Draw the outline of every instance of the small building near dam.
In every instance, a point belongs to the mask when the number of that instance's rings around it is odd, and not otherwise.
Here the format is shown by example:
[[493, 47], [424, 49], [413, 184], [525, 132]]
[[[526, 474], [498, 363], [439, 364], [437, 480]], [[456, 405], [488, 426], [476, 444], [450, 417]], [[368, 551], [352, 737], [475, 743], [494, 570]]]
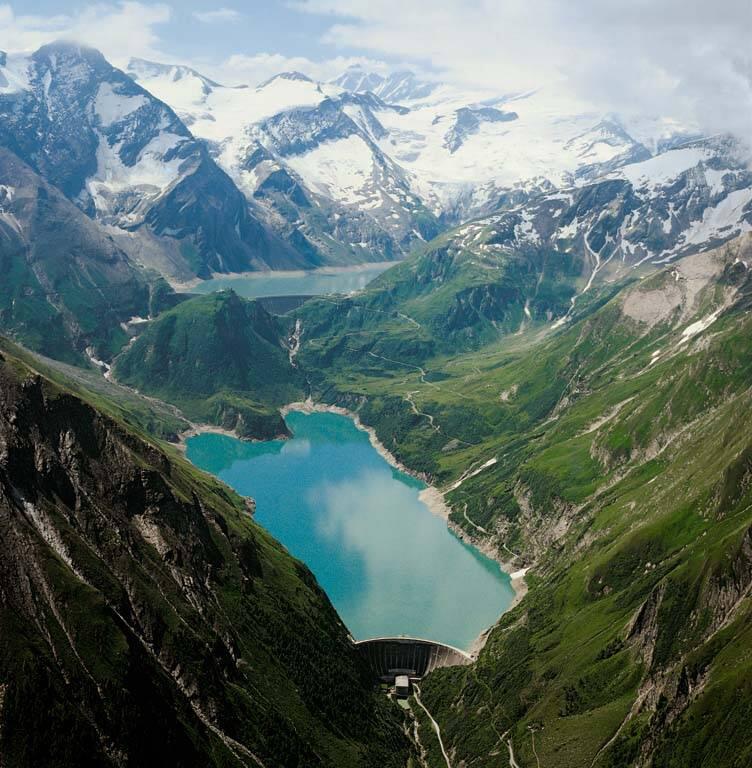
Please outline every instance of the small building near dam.
[[376, 680], [392, 685], [400, 678], [407, 677], [409, 682], [419, 680], [435, 669], [449, 666], [468, 665], [474, 661], [472, 657], [464, 651], [445, 644], [420, 638], [393, 637], [367, 640], [356, 642], [356, 646], [363, 655], [373, 673]]
[[409, 677], [406, 675], [398, 675], [395, 679], [395, 691], [397, 698], [405, 698], [409, 697], [411, 689], [411, 685]]

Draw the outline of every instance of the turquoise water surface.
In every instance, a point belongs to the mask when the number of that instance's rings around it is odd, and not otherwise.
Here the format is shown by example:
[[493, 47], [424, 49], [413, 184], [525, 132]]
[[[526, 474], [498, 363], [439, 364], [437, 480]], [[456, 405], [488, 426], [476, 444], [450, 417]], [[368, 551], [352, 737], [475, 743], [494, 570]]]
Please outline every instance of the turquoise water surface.
[[327, 295], [337, 293], [345, 294], [365, 288], [367, 284], [393, 264], [380, 263], [357, 269], [348, 268], [340, 269], [315, 270], [307, 272], [285, 272], [277, 271], [240, 277], [220, 277], [203, 281], [190, 289], [191, 293], [199, 293], [203, 294], [226, 289], [232, 289], [240, 296], [251, 299], [275, 296], [300, 296]]
[[459, 540], [417, 497], [424, 484], [392, 468], [371, 445], [368, 437], [350, 418], [336, 414], [292, 412], [285, 418], [294, 435], [293, 440], [251, 443], [207, 432], [187, 440], [187, 456], [195, 465], [216, 475], [244, 495], [252, 496], [257, 502], [256, 520], [310, 567], [356, 639], [404, 634], [436, 640], [467, 649], [480, 632], [493, 624], [514, 596], [507, 575], [492, 561]]

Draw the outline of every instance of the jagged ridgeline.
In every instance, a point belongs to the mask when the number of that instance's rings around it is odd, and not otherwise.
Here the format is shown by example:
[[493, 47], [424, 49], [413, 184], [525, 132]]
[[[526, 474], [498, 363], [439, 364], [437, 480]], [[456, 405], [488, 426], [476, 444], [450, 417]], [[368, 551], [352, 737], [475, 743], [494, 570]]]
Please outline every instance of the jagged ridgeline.
[[0, 739], [3, 765], [88, 766], [394, 766], [406, 764], [407, 749], [400, 725], [371, 690], [371, 682], [339, 618], [309, 571], [253, 522], [243, 501], [224, 487], [99, 410], [66, 387], [40, 375], [5, 343], [0, 354]]

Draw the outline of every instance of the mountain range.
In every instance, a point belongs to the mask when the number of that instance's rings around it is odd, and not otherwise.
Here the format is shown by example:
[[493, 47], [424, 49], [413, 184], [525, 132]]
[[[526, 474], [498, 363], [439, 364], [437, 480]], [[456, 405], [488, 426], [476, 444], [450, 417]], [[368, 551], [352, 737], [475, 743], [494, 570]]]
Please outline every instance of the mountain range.
[[567, 202], [621, 188], [630, 217], [624, 232], [634, 254], [657, 260], [730, 236], [749, 227], [749, 175], [732, 138], [700, 138], [695, 128], [655, 119], [628, 120], [563, 101], [544, 88], [530, 93], [500, 95], [426, 82], [404, 72], [386, 78], [352, 68], [330, 83], [317, 82], [298, 72], [284, 72], [257, 86], [224, 86], [188, 67], [133, 59], [124, 72], [113, 67], [96, 51], [58, 42], [27, 56], [3, 54], [0, 60], [0, 142], [100, 226], [134, 262], [178, 281], [219, 272], [306, 267], [404, 258], [440, 233], [477, 217], [498, 214], [517, 221], [520, 237], [567, 237], [584, 217], [561, 211], [565, 221], [540, 222], [524, 235], [532, 219], [548, 218]]
[[[740, 139], [658, 119], [601, 113], [544, 88], [524, 93], [494, 93], [354, 67], [327, 83], [287, 71], [256, 85], [224, 85], [192, 68], [134, 59], [121, 71], [93, 49], [57, 42], [28, 55], [0, 54], [0, 333], [0, 397], [0, 765], [336, 766], [630, 768], [743, 768], [751, 762], [752, 428], [750, 317], [752, 298], [752, 177]], [[187, 463], [175, 443], [207, 423], [245, 439], [288, 438], [281, 407], [305, 399], [355, 414], [395, 459], [444, 498], [452, 532], [496, 561], [528, 591], [483, 637], [472, 662], [431, 672], [404, 711], [388, 704], [315, 577], [253, 520], [254, 504]], [[220, 273], [386, 262], [396, 262], [362, 291], [305, 300], [281, 316], [228, 290], [195, 297], [185, 286]]]

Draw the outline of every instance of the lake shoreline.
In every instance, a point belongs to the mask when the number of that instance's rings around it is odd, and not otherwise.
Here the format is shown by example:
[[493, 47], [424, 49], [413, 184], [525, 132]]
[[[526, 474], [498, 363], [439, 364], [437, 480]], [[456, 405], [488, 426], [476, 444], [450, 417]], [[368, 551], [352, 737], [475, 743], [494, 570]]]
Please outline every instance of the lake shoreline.
[[[446, 501], [444, 492], [430, 483], [427, 477], [422, 473], [415, 472], [398, 460], [394, 454], [380, 441], [373, 428], [363, 423], [357, 413], [341, 406], [315, 402], [310, 398], [304, 401], [292, 402], [279, 409], [283, 419], [291, 412], [299, 412], [307, 414], [320, 413], [331, 413], [347, 417], [353, 422], [358, 429], [366, 433], [373, 448], [392, 467], [427, 484], [418, 494], [420, 500], [432, 514], [444, 520], [450, 532], [460, 540], [496, 563], [502, 572], [511, 578], [509, 583], [514, 595], [509, 604], [502, 609], [496, 621], [480, 633], [467, 650], [475, 659], [484, 646], [490, 634], [501, 618], [518, 605], [527, 593], [528, 587], [525, 578], [528, 568], [520, 568], [514, 565], [513, 561], [500, 558], [496, 549], [490, 542], [475, 538], [449, 519], [451, 508]], [[208, 424], [194, 424], [180, 435], [179, 450], [186, 452], [186, 440], [202, 433], [221, 434], [248, 442], [269, 442], [265, 440], [250, 440], [239, 435], [235, 431]], [[271, 439], [288, 439], [286, 435]]]
[[372, 447], [393, 467], [416, 479], [420, 480], [428, 486], [419, 492], [419, 499], [432, 513], [448, 522], [450, 509], [446, 504], [440, 491], [429, 483], [424, 474], [413, 471], [397, 459], [394, 455], [379, 439], [374, 429], [361, 421], [357, 413], [343, 407], [321, 403], [315, 403], [310, 399], [296, 402], [284, 406], [280, 411], [283, 418], [292, 411], [307, 413], [333, 413], [344, 416], [352, 420], [358, 429], [368, 434]]
[[284, 279], [304, 278], [310, 276], [323, 275], [327, 276], [343, 274], [356, 274], [384, 267], [383, 271], [401, 262], [399, 261], [382, 261], [343, 266], [324, 266], [313, 269], [281, 270], [262, 270], [232, 273], [212, 273], [210, 277], [205, 279], [196, 277], [186, 281], [181, 281], [173, 279], [168, 280], [171, 287], [178, 293], [190, 293], [197, 287], [211, 280], [221, 279], [230, 281], [241, 280], [267, 279], [273, 277]]
[[271, 440], [287, 440], [290, 436], [281, 434], [271, 438], [265, 439], [250, 438], [239, 434], [236, 429], [228, 429], [217, 425], [200, 423], [190, 423], [190, 427], [179, 434], [177, 442], [172, 444], [184, 454], [186, 451], [186, 441], [191, 438], [207, 433], [222, 435], [246, 442], [256, 443], [257, 442], [267, 442]]
[[448, 528], [456, 537], [496, 563], [502, 571], [510, 577], [510, 585], [514, 593], [512, 601], [501, 612], [496, 622], [484, 631], [473, 641], [468, 652], [475, 657], [484, 646], [490, 633], [503, 616], [517, 606], [528, 592], [528, 587], [525, 577], [529, 568], [518, 568], [509, 560], [500, 559], [497, 551], [489, 542], [481, 541], [469, 536], [465, 531], [449, 519], [451, 508], [446, 501], [444, 493], [438, 488], [430, 483], [422, 473], [416, 473], [397, 459], [394, 455], [379, 439], [374, 429], [364, 424], [356, 413], [344, 407], [314, 402], [310, 399], [289, 404], [280, 409], [283, 419], [291, 410], [306, 413], [333, 413], [350, 418], [359, 429], [367, 433], [372, 446], [391, 466], [427, 484], [425, 488], [419, 492], [419, 499], [431, 513], [445, 520]]

